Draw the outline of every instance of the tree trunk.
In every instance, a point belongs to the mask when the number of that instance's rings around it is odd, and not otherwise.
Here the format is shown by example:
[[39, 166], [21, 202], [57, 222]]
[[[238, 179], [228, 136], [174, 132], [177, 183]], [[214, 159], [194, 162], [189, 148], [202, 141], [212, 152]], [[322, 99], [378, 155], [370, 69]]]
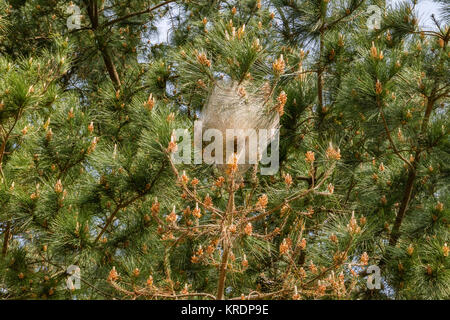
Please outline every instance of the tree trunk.
[[[417, 174], [416, 170], [417, 166], [413, 164], [414, 169], [411, 169], [409, 173], [408, 178], [405, 189], [403, 198], [390, 236], [389, 243], [391, 246], [395, 246], [400, 236], [400, 228], [405, 214], [409, 204], [414, 187], [414, 185]], [[420, 132], [420, 136], [425, 135], [426, 131], [435, 100], [434, 98], [427, 98], [427, 107], [424, 116]], [[421, 151], [418, 145], [415, 155], [414, 163], [418, 163], [420, 159]]]
[[2, 250], [2, 255], [3, 257], [6, 256], [7, 253], [9, 240], [11, 232], [11, 223], [9, 220], [8, 222], [5, 229], [4, 236], [4, 240]]
[[416, 170], [410, 170], [407, 181], [403, 198], [392, 230], [389, 242], [390, 245], [395, 246], [400, 235], [399, 231], [406, 211], [410, 201], [413, 189], [416, 176]]
[[[223, 252], [220, 267], [218, 284], [217, 293], [217, 300], [223, 300], [224, 296], [224, 292], [225, 284], [227, 269], [228, 260], [231, 244], [229, 240], [228, 236], [225, 236], [223, 242]], [[227, 207], [226, 216], [223, 218], [226, 226], [225, 233], [228, 233], [228, 226], [232, 225], [233, 218], [233, 214], [235, 209], [234, 194], [235, 190], [234, 177], [230, 184], [229, 193], [229, 197]]]

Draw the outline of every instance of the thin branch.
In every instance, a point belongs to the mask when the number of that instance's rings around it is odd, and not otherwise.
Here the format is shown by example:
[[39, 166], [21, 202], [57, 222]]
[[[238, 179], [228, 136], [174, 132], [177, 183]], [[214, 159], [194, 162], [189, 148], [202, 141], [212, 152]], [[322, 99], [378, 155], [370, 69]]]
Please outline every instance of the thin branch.
[[148, 8], [141, 11], [135, 12], [107, 22], [101, 26], [103, 28], [128, 19], [133, 17], [147, 13], [149, 13], [163, 6], [173, 2], [176, 2], [176, 0], [169, 0], [164, 2], [163, 2], [153, 7]]
[[95, 237], [94, 243], [97, 243], [106, 230], [112, 222], [115, 216], [116, 216], [120, 209], [124, 208], [131, 204], [135, 201], [144, 196], [150, 191], [151, 191], [156, 182], [163, 171], [165, 167], [165, 163], [163, 163], [160, 168], [158, 172], [155, 176], [150, 184], [149, 188], [143, 193], [141, 193], [137, 195], [128, 201], [122, 204], [118, 204], [115, 210], [114, 211], [107, 220], [104, 226], [96, 238]]
[[392, 138], [388, 127], [387, 122], [385, 118], [384, 113], [382, 109], [380, 100], [378, 96], [377, 97], [377, 104], [379, 108], [381, 117], [382, 117], [383, 122], [385, 131], [386, 133], [391, 146], [395, 154], [403, 161], [413, 170], [415, 170], [414, 166], [405, 158], [403, 157], [396, 147]]

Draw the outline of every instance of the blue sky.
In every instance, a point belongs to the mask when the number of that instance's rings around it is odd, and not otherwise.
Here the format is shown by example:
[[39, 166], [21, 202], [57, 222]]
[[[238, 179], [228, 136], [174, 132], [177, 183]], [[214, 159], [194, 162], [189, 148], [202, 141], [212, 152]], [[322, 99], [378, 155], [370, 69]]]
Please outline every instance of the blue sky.
[[[435, 16], [439, 17], [440, 13], [440, 6], [434, 2], [429, 0], [419, 0], [417, 5], [416, 10], [418, 13], [419, 21], [420, 25], [426, 27], [430, 27], [434, 26], [434, 25], [431, 19], [431, 14], [435, 14]], [[402, 0], [387, 0], [388, 4], [389, 2], [393, 4], [400, 2], [402, 2]]]

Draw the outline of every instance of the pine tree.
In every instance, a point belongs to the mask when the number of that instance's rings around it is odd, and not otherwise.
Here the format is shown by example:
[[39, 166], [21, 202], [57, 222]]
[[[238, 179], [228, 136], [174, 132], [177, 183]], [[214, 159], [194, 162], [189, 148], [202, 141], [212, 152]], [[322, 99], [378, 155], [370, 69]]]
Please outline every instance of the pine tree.
[[[10, 1], [0, 3], [0, 246], [0, 297], [8, 299], [450, 299], [448, 163], [450, 159], [448, 122], [450, 39], [448, 14], [433, 18], [434, 28], [421, 28], [415, 2], [405, 1], [393, 8], [380, 1], [349, 0], [336, 2], [323, 0], [157, 1]], [[201, 119], [206, 129], [280, 128], [279, 170], [273, 175], [260, 175], [263, 164], [240, 165], [238, 148], [225, 165], [177, 163], [175, 155], [183, 143], [174, 131], [184, 127], [194, 137], [194, 122]], [[368, 29], [366, 9], [375, 4], [382, 10], [380, 28]], [[367, 282], [371, 264], [380, 267], [382, 290], [368, 289]], [[81, 288], [67, 289], [68, 266], [81, 268]], [[156, 44], [153, 39], [162, 23], [170, 27], [168, 42]], [[73, 19], [74, 6], [80, 9], [80, 26], [68, 29], [68, 19]]]

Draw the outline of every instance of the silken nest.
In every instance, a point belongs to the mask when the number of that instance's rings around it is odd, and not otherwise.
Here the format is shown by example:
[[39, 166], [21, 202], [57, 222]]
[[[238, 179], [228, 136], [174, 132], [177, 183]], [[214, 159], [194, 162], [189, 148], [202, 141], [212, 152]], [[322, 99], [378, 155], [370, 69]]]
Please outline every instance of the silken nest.
[[[275, 104], [272, 100], [272, 90], [268, 82], [261, 86], [256, 88], [244, 82], [240, 84], [236, 81], [230, 80], [218, 80], [214, 84], [199, 118], [202, 122], [203, 136], [204, 140], [212, 138], [204, 133], [211, 129], [218, 130], [223, 138], [223, 158], [220, 164], [215, 164], [220, 171], [225, 171], [228, 164], [237, 160], [238, 165], [237, 176], [241, 176], [253, 165], [251, 159], [259, 161], [271, 142], [276, 137], [276, 133], [279, 128], [280, 111], [287, 99], [283, 91]], [[263, 129], [267, 134], [266, 139], [260, 139], [260, 134]], [[209, 142], [203, 142], [203, 151], [207, 150]], [[234, 130], [234, 134], [226, 134], [229, 129]], [[218, 159], [212, 150], [211, 156]], [[257, 141], [256, 147], [250, 141]], [[233, 152], [230, 156], [230, 147]], [[227, 154], [227, 144], [229, 149]]]

